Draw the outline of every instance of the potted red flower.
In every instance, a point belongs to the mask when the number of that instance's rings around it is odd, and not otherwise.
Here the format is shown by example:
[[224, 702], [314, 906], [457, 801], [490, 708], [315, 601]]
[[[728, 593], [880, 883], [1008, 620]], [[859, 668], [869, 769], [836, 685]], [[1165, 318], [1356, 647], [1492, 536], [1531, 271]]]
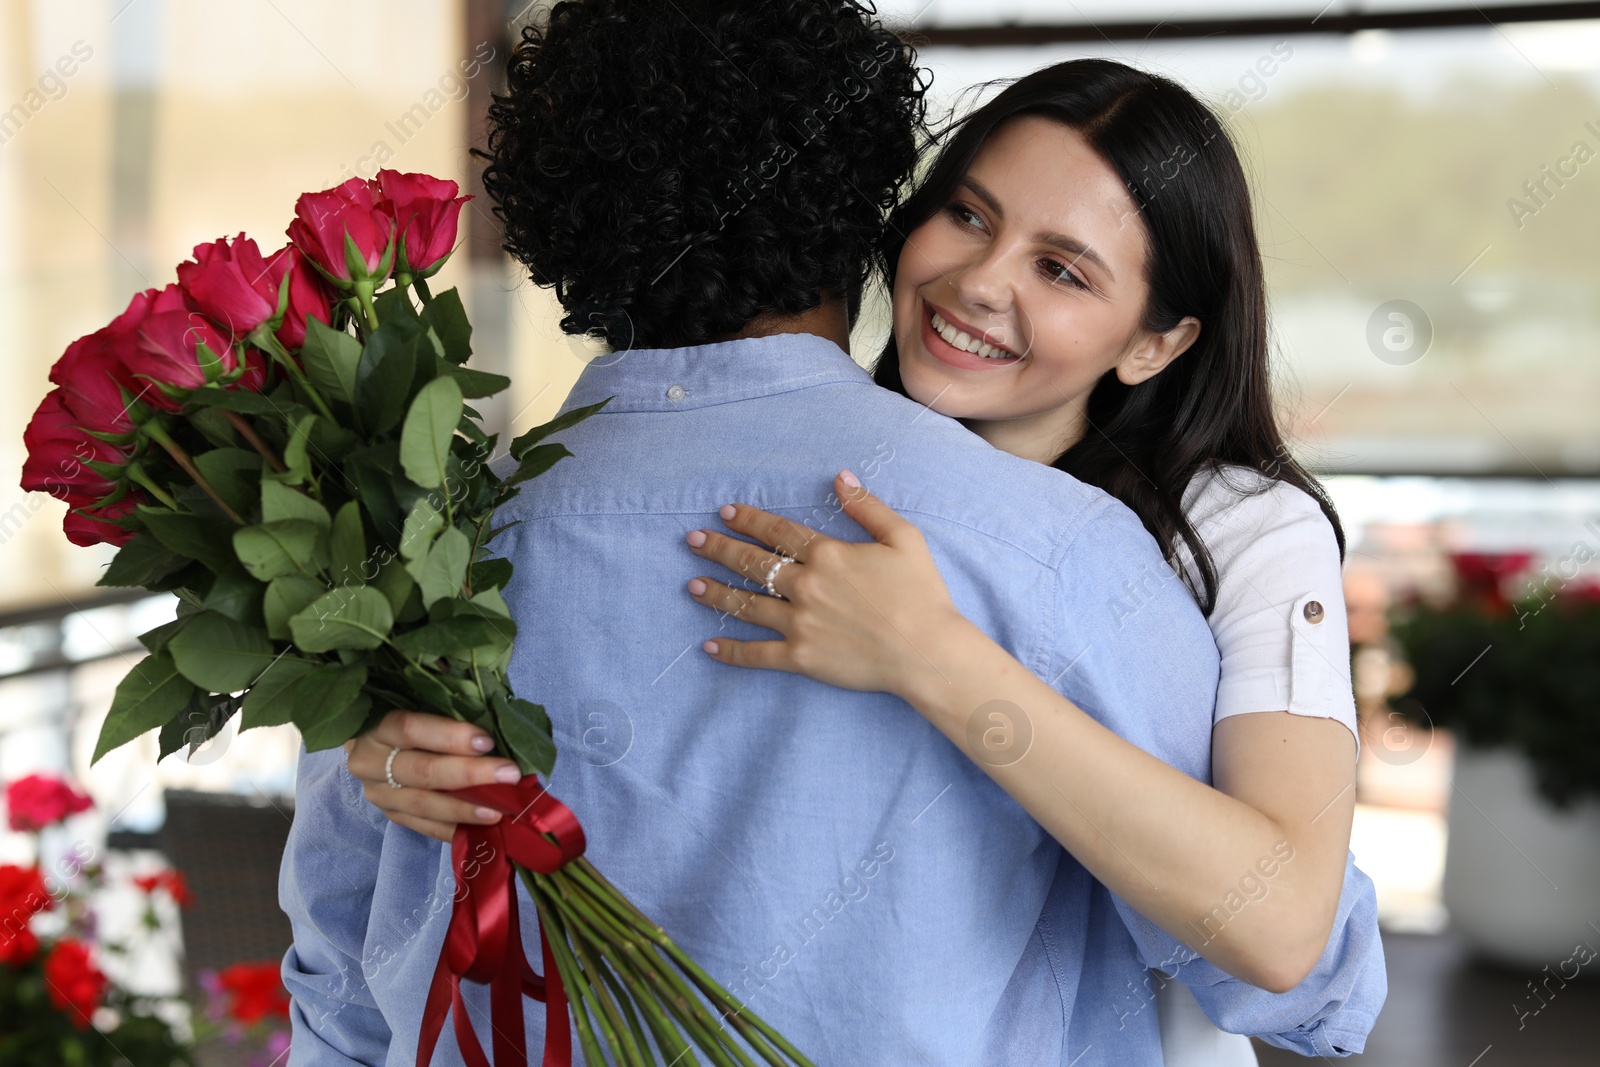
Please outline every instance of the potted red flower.
[[[190, 1048], [173, 1024], [187, 1012], [180, 998], [137, 994], [111, 979], [102, 966], [107, 957], [126, 952], [130, 946], [110, 943], [100, 933], [90, 894], [104, 885], [104, 874], [88, 845], [79, 841], [64, 860], [47, 870], [40, 863], [0, 865], [0, 1065], [71, 1064], [77, 1067], [175, 1067], [193, 1064]], [[64, 780], [36, 773], [10, 782], [5, 791], [8, 824], [16, 831], [37, 836], [93, 805], [87, 797]]]
[[1591, 907], [1600, 896], [1600, 583], [1585, 568], [1598, 555], [1581, 541], [1566, 557], [1545, 562], [1536, 572], [1532, 553], [1462, 554], [1455, 556], [1456, 594], [1443, 604], [1412, 603], [1401, 608], [1394, 632], [1415, 672], [1415, 681], [1398, 706], [1458, 736], [1443, 895], [1452, 925], [1485, 955], [1536, 969], [1570, 960], [1576, 944], [1593, 940]]

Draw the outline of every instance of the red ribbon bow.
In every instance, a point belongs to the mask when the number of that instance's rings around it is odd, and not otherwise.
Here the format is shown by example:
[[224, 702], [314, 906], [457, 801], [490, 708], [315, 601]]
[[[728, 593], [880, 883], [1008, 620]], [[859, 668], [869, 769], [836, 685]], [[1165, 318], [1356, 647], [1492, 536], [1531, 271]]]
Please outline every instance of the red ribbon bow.
[[[492, 825], [459, 825], [451, 846], [456, 887], [455, 902], [443, 949], [425, 1002], [416, 1067], [428, 1067], [446, 1019], [454, 1009], [456, 1041], [468, 1067], [491, 1067], [471, 1025], [460, 989], [461, 978], [490, 985], [493, 1061], [501, 1067], [522, 1067], [528, 1063], [521, 997], [525, 994], [547, 1004], [544, 1067], [571, 1067], [571, 1047], [567, 998], [542, 925], [540, 930], [544, 977], [533, 973], [521, 941], [513, 862], [538, 873], [551, 873], [585, 852], [584, 832], [573, 812], [546, 791], [536, 775], [528, 775], [515, 785], [487, 785], [456, 790], [450, 794], [500, 812], [507, 817]], [[555, 834], [555, 844], [541, 835]]]

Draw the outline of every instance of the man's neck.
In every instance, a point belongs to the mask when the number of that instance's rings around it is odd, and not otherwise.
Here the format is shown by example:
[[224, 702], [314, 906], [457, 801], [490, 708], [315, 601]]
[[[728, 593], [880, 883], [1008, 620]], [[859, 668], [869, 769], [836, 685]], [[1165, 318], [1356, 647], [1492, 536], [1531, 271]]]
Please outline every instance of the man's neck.
[[745, 325], [740, 331], [718, 340], [733, 340], [789, 333], [813, 334], [832, 342], [844, 351], [849, 352], [849, 324], [844, 301], [838, 298], [825, 300], [817, 307], [796, 315], [781, 315], [763, 314]]

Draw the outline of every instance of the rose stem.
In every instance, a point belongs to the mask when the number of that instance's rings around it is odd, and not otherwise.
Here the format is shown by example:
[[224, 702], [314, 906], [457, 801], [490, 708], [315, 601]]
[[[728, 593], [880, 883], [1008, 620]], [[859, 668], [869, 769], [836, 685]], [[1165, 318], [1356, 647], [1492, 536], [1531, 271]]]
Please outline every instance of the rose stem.
[[[769, 1064], [783, 1064], [766, 1043], [757, 1039], [757, 1035], [771, 1038], [794, 1062], [811, 1063], [753, 1013], [745, 1016], [746, 1006], [709, 977], [703, 982], [691, 972], [690, 978], [714, 1005], [730, 1009], [721, 1016], [731, 1021], [741, 1036]], [[587, 889], [587, 896], [598, 904], [605, 904], [606, 894], [595, 886], [583, 886], [587, 876], [581, 870], [572, 873], [575, 882]], [[641, 931], [657, 944], [661, 944], [654, 934], [659, 928]], [[628, 915], [618, 915], [618, 920], [630, 922]], [[661, 939], [670, 943], [670, 938], [661, 933]], [[616, 904], [611, 901], [611, 909], [616, 910]]]
[[153, 421], [144, 424], [143, 431], [159, 443], [182, 469], [189, 475], [196, 485], [205, 492], [216, 502], [226, 515], [238, 524], [245, 525], [245, 520], [236, 513], [220, 496], [195, 466], [190, 457], [166, 432], [158, 423]]
[[[638, 1004], [662, 1052], [674, 1054], [672, 1063], [676, 1064], [683, 1056], [688, 1055], [688, 1063], [697, 1067], [698, 1062], [673, 1023], [667, 1017], [657, 994], [646, 979], [635, 973], [630, 961], [609, 956], [607, 960], [614, 965], [617, 973]], [[541, 881], [541, 891], [548, 899], [547, 906], [558, 910], [564, 906], [556, 894]]]
[[225, 418], [272, 467], [275, 471], [284, 472], [287, 468], [266, 443], [262, 440], [253, 427], [241, 414], [227, 409], [222, 409]]
[[576, 882], [569, 886], [559, 884], [564, 896], [570, 891], [569, 903], [600, 931], [607, 934], [627, 953], [637, 957], [653, 982], [670, 995], [666, 1005], [683, 1020], [697, 1041], [714, 1061], [727, 1067], [738, 1067], [726, 1053], [731, 1052], [744, 1067], [757, 1067], [734, 1041], [734, 1037], [714, 1021], [692, 991], [684, 985], [669, 965], [662, 967], [662, 961], [645, 957], [626, 929], [612, 917], [595, 909]]
[[571, 960], [565, 933], [558, 919], [541, 905], [536, 895], [534, 901], [544, 930], [563, 983], [576, 997], [569, 996], [569, 1011], [576, 1023], [585, 1057], [601, 1067], [605, 1067], [606, 1060], [602, 1055], [591, 1030], [584, 1004], [584, 988], [576, 974], [577, 967], [575, 961]]
[[[665, 1013], [657, 996], [644, 978], [635, 974], [627, 960], [613, 959], [617, 972], [634, 996], [641, 1008], [661, 1049], [674, 1055], [673, 1064], [686, 1054], [690, 1065], [698, 1064], [687, 1045]], [[560, 915], [567, 906], [550, 887], [550, 876], [531, 877], [530, 885], [537, 887], [540, 894], [539, 903], [553, 914]], [[592, 931], [583, 931], [579, 924], [573, 922], [572, 929], [574, 933], [583, 932], [591, 938], [596, 937]]]
[[[813, 1067], [808, 1059], [756, 1014], [743, 1015], [745, 1005], [708, 975], [670, 939], [660, 927], [652, 923], [608, 882], [592, 864], [580, 862], [571, 864], [571, 877], [588, 888], [591, 897], [611, 903], [614, 910], [621, 905], [646, 926], [640, 931], [670, 954], [714, 1003], [721, 1002], [737, 1009], [729, 1015], [748, 1041], [749, 1035], [740, 1024], [741, 1020], [753, 1027], [794, 1062]], [[755, 1041], [749, 1041], [760, 1052], [766, 1053]]]
[[633, 1036], [634, 1042], [640, 1053], [641, 1063], [647, 1064], [654, 1063], [653, 1051], [632, 1005], [631, 998], [618, 979], [612, 972], [612, 967], [602, 965], [599, 972], [603, 980], [611, 991], [622, 1012], [626, 1018], [628, 1027]]
[[[593, 987], [596, 1000], [609, 1019], [611, 1029], [608, 1035], [618, 1049], [618, 1059], [623, 1061], [627, 1067], [648, 1067], [639, 1048], [635, 1045], [633, 1032], [625, 1023], [610, 995], [608, 988], [602, 979], [594, 982]], [[576, 937], [571, 941], [574, 955], [584, 967], [586, 973], [596, 979], [601, 979], [603, 969], [591, 957], [582, 937]]]
[[311, 384], [300, 367], [275, 335], [258, 331], [260, 336], [253, 334], [251, 340], [260, 344], [283, 367], [298, 387], [309, 397], [320, 414], [336, 425], [340, 424], [324, 400]]
[[131, 463], [125, 469], [128, 477], [146, 489], [162, 503], [172, 510], [178, 510], [179, 504], [151, 478], [137, 463]]

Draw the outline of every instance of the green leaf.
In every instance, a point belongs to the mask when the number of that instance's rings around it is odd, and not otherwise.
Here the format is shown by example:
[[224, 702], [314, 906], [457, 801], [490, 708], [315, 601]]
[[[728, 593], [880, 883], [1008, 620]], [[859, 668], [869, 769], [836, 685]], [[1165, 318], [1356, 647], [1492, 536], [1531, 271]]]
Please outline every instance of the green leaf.
[[445, 657], [468, 658], [474, 650], [482, 649], [491, 655], [508, 646], [509, 641], [499, 628], [485, 618], [461, 617], [434, 622], [396, 637], [393, 643], [401, 653], [411, 659], [429, 661]]
[[280, 482], [293, 485], [302, 483], [310, 476], [311, 470], [309, 451], [312, 429], [318, 418], [311, 412], [298, 417], [290, 429], [289, 436], [281, 459], [287, 469], [264, 477], [263, 481]]
[[266, 586], [236, 565], [217, 576], [207, 593], [203, 602], [204, 607], [241, 623], [258, 625], [261, 621], [262, 603]]
[[137, 638], [150, 654], [161, 651], [169, 640], [189, 622], [192, 616], [183, 616], [156, 627], [142, 634]]
[[193, 683], [214, 693], [228, 693], [248, 687], [272, 661], [276, 654], [263, 629], [244, 625], [215, 611], [206, 611], [194, 617], [190, 624], [168, 642], [166, 650], [182, 674]]
[[262, 458], [254, 452], [239, 448], [227, 447], [195, 453], [192, 461], [227, 504], [242, 515], [247, 515], [254, 508], [257, 497], [257, 485], [261, 477]]
[[[357, 373], [357, 407], [361, 411], [364, 424], [374, 433], [386, 433], [395, 426], [406, 411], [418, 374], [418, 324], [404, 319], [390, 319], [371, 334], [363, 350]], [[430, 359], [428, 369], [433, 367]]]
[[464, 398], [482, 398], [492, 396], [510, 387], [511, 379], [507, 376], [446, 364], [445, 371], [458, 385]]
[[422, 311], [420, 320], [433, 330], [442, 345], [444, 358], [457, 365], [465, 363], [471, 354], [471, 325], [458, 291], [453, 288], [435, 295]]
[[179, 570], [188, 564], [188, 558], [170, 550], [151, 534], [139, 533], [121, 547], [96, 584], [107, 587], [145, 587]]
[[510, 751], [508, 755], [516, 761], [524, 774], [538, 774], [547, 776], [553, 771], [556, 760], [556, 748], [552, 739], [550, 721], [544, 707], [513, 697], [507, 698], [496, 695], [493, 700], [501, 732]]
[[499, 591], [493, 588], [488, 588], [475, 593], [467, 603], [473, 607], [493, 615], [510, 620], [510, 611]]
[[398, 621], [408, 599], [416, 588], [416, 584], [399, 559], [391, 558], [379, 567], [377, 576], [371, 584], [382, 592], [389, 601], [392, 610]]
[[297, 404], [280, 402], [257, 393], [244, 390], [229, 390], [213, 384], [190, 392], [187, 399], [189, 404], [234, 411], [244, 414], [282, 417], [295, 415], [305, 410]]
[[240, 730], [285, 724], [293, 720], [294, 707], [292, 693], [293, 686], [315, 666], [311, 661], [285, 655], [279, 658], [256, 680], [243, 700]]
[[560, 414], [551, 420], [532, 429], [514, 439], [509, 452], [520, 461], [531, 448], [546, 437], [576, 425], [602, 409], [615, 395], [595, 404], [582, 407]]
[[183, 710], [162, 728], [159, 739], [158, 762], [187, 745], [192, 756], [199, 747], [217, 735], [240, 708], [239, 698], [228, 696], [219, 698], [196, 690]]
[[323, 529], [311, 522], [291, 519], [237, 529], [233, 534], [232, 543], [239, 560], [254, 577], [263, 582], [289, 574], [311, 575], [326, 565], [327, 539]]
[[330, 571], [336, 584], [364, 584], [366, 580], [367, 548], [362, 522], [360, 504], [352, 499], [341, 507], [335, 518], [329, 540], [330, 560]]
[[505, 481], [505, 485], [516, 485], [535, 477], [549, 469], [560, 459], [573, 455], [563, 444], [553, 443], [533, 446], [524, 453], [517, 468]]
[[306, 672], [294, 685], [287, 698], [291, 707], [292, 721], [300, 730], [308, 750], [315, 751], [341, 745], [359, 732], [371, 707], [371, 698], [362, 692], [367, 672], [364, 666], [345, 667], [328, 665], [316, 667]]
[[140, 507], [136, 512], [151, 534], [164, 546], [180, 555], [199, 560], [216, 573], [226, 570], [233, 561], [228, 548], [230, 532], [238, 528], [231, 522], [156, 508]]
[[[220, 410], [208, 407], [190, 408], [185, 417], [190, 426], [199, 432], [214, 448], [237, 448], [242, 438]], [[190, 450], [197, 455], [200, 450]]]
[[471, 554], [471, 542], [459, 528], [449, 527], [438, 538], [423, 559], [413, 560], [407, 567], [408, 572], [417, 580], [424, 604], [431, 607], [435, 601], [461, 595]]
[[461, 390], [452, 378], [442, 377], [429, 382], [417, 395], [406, 415], [400, 439], [400, 460], [405, 474], [415, 483], [426, 488], [439, 488], [445, 484], [450, 446], [463, 404]]
[[286, 575], [275, 579], [267, 586], [263, 606], [263, 613], [269, 637], [275, 640], [290, 640], [289, 619], [328, 591], [326, 585], [321, 581], [298, 575]]
[[430, 672], [414, 665], [409, 665], [402, 671], [412, 696], [441, 714], [449, 714], [455, 709], [451, 690], [441, 682]]
[[111, 708], [103, 725], [91, 763], [96, 762], [108, 752], [166, 723], [187, 704], [194, 687], [178, 670], [171, 655], [164, 651], [147, 657], [135, 666], [117, 687]]
[[343, 465], [344, 474], [354, 494], [363, 504], [368, 518], [372, 520], [378, 540], [391, 542], [398, 540], [404, 511], [395, 491], [395, 481], [405, 482], [398, 474], [398, 447], [394, 441], [385, 441], [348, 456]]
[[356, 396], [356, 375], [362, 352], [361, 342], [347, 333], [338, 331], [311, 317], [307, 322], [305, 343], [301, 350], [302, 363], [312, 384], [322, 395], [353, 404]]
[[327, 593], [290, 618], [289, 625], [294, 642], [302, 651], [316, 653], [338, 650], [368, 650], [380, 646], [393, 627], [393, 613], [388, 600], [380, 591], [368, 586], [340, 588]]
[[411, 323], [420, 322], [417, 311], [405, 289], [396, 285], [376, 295], [375, 308], [381, 320], [385, 323], [399, 319], [404, 319]]
[[264, 481], [261, 486], [260, 497], [263, 524], [291, 520], [308, 521], [326, 531], [331, 527], [331, 520], [326, 508], [307, 495], [287, 485], [272, 481]]
[[406, 560], [421, 559], [431, 546], [435, 537], [445, 526], [444, 518], [427, 497], [422, 497], [416, 501], [405, 521], [400, 541], [400, 553]]
[[470, 569], [471, 586], [476, 590], [484, 590], [492, 588], [505, 589], [513, 574], [513, 566], [510, 561], [502, 558], [492, 558], [473, 563]]

